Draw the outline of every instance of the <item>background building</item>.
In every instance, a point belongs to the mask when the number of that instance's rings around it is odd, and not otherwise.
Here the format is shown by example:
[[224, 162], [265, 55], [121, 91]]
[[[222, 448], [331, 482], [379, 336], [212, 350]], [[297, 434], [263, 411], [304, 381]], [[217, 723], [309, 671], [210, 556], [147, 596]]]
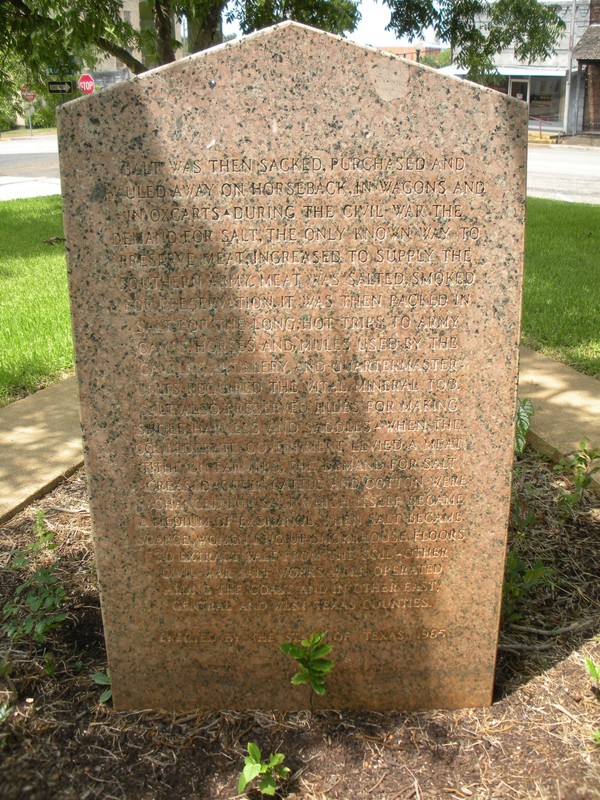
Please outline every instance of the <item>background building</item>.
[[[123, 0], [121, 15], [124, 21], [130, 23], [133, 27], [142, 32], [147, 31], [154, 31], [153, 13], [151, 3], [146, 0]], [[122, 62], [115, 58], [107, 56], [90, 71], [99, 89], [132, 77], [132, 73]], [[134, 51], [134, 55], [150, 66], [154, 66], [158, 63], [155, 53]], [[183, 35], [182, 27], [174, 15], [173, 20], [173, 26], [174, 36], [178, 41], [182, 41]], [[182, 57], [184, 51], [180, 49], [176, 53], [178, 58]], [[153, 39], [149, 36], [149, 42]]]
[[[600, 0], [562, 0], [542, 0], [543, 4], [555, 7], [565, 23], [565, 30], [557, 43], [555, 53], [547, 59], [530, 63], [523, 63], [515, 57], [514, 49], [509, 48], [496, 55], [494, 62], [497, 73], [496, 79], [490, 84], [496, 89], [523, 100], [529, 104], [530, 127], [540, 127], [546, 131], [574, 134], [585, 129], [591, 108], [588, 96], [590, 89], [599, 82], [598, 70], [600, 66], [600, 37], [597, 41], [599, 48], [590, 48], [588, 55], [596, 54], [596, 66], [589, 70], [589, 61], [580, 61], [582, 67], [578, 69], [577, 47], [596, 18], [600, 21]], [[453, 65], [443, 70], [456, 75], [465, 75], [466, 71]], [[487, 20], [480, 18], [479, 23], [484, 28]], [[595, 91], [600, 102], [600, 86]], [[588, 108], [588, 117], [584, 113], [584, 108]]]
[[430, 45], [414, 43], [407, 46], [395, 46], [383, 47], [380, 49], [411, 61], [421, 62], [429, 56], [439, 56], [442, 50], [441, 45]]
[[[590, 25], [574, 49], [574, 56], [578, 64], [579, 90], [576, 94], [576, 116], [579, 117], [580, 106], [583, 106], [583, 118], [582, 131], [592, 133], [600, 133], [600, 0], [592, 0], [590, 10]], [[582, 71], [584, 76], [582, 81]]]

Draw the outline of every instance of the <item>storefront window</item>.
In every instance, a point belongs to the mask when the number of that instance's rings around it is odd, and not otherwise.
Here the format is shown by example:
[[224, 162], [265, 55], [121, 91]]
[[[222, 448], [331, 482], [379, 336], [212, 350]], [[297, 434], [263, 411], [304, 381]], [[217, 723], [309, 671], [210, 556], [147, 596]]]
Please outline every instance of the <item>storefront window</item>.
[[529, 79], [521, 79], [511, 78], [510, 85], [510, 95], [515, 98], [528, 102], [529, 100]]
[[530, 77], [529, 110], [530, 117], [541, 119], [550, 122], [561, 122], [563, 118], [564, 99], [565, 87], [565, 79], [556, 77], [551, 78], [543, 77]]

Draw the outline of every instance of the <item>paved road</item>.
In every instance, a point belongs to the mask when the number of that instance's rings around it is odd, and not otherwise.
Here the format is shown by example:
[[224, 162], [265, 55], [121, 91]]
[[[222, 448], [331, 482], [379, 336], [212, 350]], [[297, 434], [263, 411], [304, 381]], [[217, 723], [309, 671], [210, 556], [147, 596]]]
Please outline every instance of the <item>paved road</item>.
[[[600, 204], [600, 148], [559, 146], [533, 146], [529, 148], [528, 161], [528, 195], [575, 202]], [[56, 137], [51, 135], [34, 136], [17, 139], [0, 139], [0, 200], [60, 193], [60, 185]]]
[[60, 184], [57, 141], [55, 135], [35, 135], [12, 139], [0, 139], [0, 200], [21, 198], [56, 194], [60, 192]]
[[562, 145], [555, 145], [549, 147], [531, 146], [528, 153], [528, 195], [573, 202], [600, 204], [600, 147], [574, 147]]

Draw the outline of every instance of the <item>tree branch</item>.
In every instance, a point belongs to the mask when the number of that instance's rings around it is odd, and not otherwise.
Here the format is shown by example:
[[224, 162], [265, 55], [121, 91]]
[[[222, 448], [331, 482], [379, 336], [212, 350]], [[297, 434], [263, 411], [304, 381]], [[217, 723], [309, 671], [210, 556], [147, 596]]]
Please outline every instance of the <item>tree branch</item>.
[[106, 52], [121, 61], [136, 75], [142, 74], [144, 72], [148, 71], [148, 67], [132, 55], [129, 51], [122, 47], [111, 42], [104, 37], [100, 36], [96, 41], [97, 45]]
[[[24, 0], [0, 0], [0, 6], [9, 6], [14, 10], [15, 14], [14, 22], [22, 26], [25, 20], [32, 26], [40, 30], [48, 29], [58, 31], [60, 30], [55, 19], [49, 16], [45, 16], [30, 8]], [[97, 35], [89, 42], [106, 53], [113, 56], [124, 63], [134, 74], [138, 75], [148, 70], [146, 66], [124, 47], [113, 42], [101, 35]]]

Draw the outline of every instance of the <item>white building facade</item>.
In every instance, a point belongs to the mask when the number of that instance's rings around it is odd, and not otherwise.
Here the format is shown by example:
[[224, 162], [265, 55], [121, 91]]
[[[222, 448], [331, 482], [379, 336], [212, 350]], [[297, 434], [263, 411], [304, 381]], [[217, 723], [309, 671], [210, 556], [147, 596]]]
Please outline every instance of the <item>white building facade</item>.
[[[544, 4], [555, 8], [565, 23], [565, 30], [556, 45], [555, 53], [543, 61], [524, 63], [516, 58], [513, 48], [506, 49], [495, 56], [494, 62], [497, 74], [493, 88], [528, 102], [531, 127], [538, 127], [546, 131], [562, 133], [574, 133], [582, 130], [583, 118], [583, 102], [577, 107], [577, 84], [579, 79], [579, 97], [585, 93], [585, 73], [578, 72], [578, 65], [574, 55], [574, 49], [590, 25], [590, 9], [595, 0], [541, 0]], [[445, 70], [458, 75], [466, 74], [466, 70], [450, 67]], [[480, 25], [485, 28], [486, 21], [482, 18]]]

